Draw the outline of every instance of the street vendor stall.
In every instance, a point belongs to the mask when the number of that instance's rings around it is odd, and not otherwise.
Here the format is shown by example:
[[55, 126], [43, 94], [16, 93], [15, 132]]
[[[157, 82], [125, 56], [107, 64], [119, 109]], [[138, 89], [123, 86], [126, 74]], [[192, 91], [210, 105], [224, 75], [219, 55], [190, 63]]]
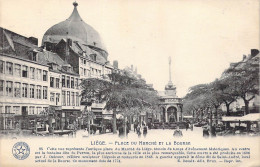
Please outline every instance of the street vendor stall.
[[[231, 128], [233, 128], [233, 132], [236, 133], [243, 133], [248, 132], [257, 133], [259, 132], [260, 114], [260, 113], [252, 113], [244, 116], [232, 117], [234, 116], [226, 117], [222, 117], [222, 122], [226, 123], [226, 127], [230, 129]], [[232, 124], [232, 126], [227, 126], [228, 124]]]

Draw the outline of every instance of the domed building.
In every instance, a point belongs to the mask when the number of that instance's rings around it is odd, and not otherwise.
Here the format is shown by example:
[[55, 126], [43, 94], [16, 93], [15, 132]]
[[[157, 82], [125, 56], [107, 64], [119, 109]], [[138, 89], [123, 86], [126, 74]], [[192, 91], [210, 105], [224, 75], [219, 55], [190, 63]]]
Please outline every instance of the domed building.
[[82, 78], [91, 77], [100, 77], [100, 76], [111, 72], [112, 67], [107, 59], [108, 53], [104, 45], [98, 32], [92, 27], [83, 21], [79, 14], [77, 8], [79, 3], [75, 2], [73, 3], [74, 9], [72, 13], [69, 18], [59, 23], [54, 25], [47, 30], [44, 35], [42, 41], [42, 45], [45, 49], [49, 51], [56, 52], [64, 61], [72, 65], [74, 71], [78, 73]]
[[78, 12], [77, 9], [78, 4], [75, 2], [72, 4], [74, 5], [74, 9], [70, 17], [64, 21], [61, 22], [53, 26], [47, 30], [43, 37], [42, 43], [49, 42], [58, 43], [62, 38], [69, 39], [67, 38], [74, 40], [72, 41], [77, 41], [85, 45], [87, 45], [98, 50], [102, 51], [106, 51], [99, 34], [95, 29], [83, 21]]
[[[73, 3], [74, 9], [72, 13], [69, 18], [59, 23], [54, 25], [47, 30], [44, 35], [42, 39], [42, 45], [46, 50], [51, 52], [55, 52], [57, 56], [63, 60], [65, 65], [62, 65], [63, 69], [68, 69], [75, 72], [79, 75], [79, 83], [86, 78], [103, 78], [108, 74], [112, 73], [113, 67], [109, 62], [107, 58], [108, 57], [108, 53], [104, 45], [98, 32], [92, 27], [83, 21], [79, 14], [77, 8], [79, 3], [75, 2]], [[102, 120], [102, 115], [111, 115], [108, 111], [104, 110], [104, 104], [96, 103], [92, 103], [91, 109], [95, 115], [96, 118], [91, 122], [95, 124], [99, 124]], [[62, 77], [62, 83], [67, 83], [62, 86], [62, 92], [68, 92], [69, 84], [70, 82], [72, 86], [75, 81], [72, 77]], [[70, 113], [73, 115], [78, 115], [79, 111], [76, 111], [75, 108], [70, 108], [63, 104], [62, 109], [62, 113], [63, 111], [66, 119], [72, 117], [66, 113]], [[69, 103], [69, 98], [73, 93], [68, 94], [62, 93], [62, 100], [66, 103], [66, 98]], [[54, 61], [58, 59], [54, 59], [51, 63], [55, 63], [61, 65], [59, 62]], [[86, 99], [82, 99], [81, 104], [85, 105], [83, 104]], [[84, 111], [84, 106], [81, 106], [81, 111]]]

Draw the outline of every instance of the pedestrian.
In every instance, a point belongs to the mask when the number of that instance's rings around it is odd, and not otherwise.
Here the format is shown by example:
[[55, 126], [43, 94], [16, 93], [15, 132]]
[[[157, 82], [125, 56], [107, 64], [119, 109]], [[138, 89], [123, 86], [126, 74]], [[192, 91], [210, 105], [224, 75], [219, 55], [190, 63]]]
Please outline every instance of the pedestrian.
[[182, 137], [183, 136], [182, 132], [179, 128], [179, 126], [177, 126], [177, 128], [174, 132], [173, 136], [176, 137]]
[[190, 123], [186, 122], [186, 132], [189, 128], [189, 124]]
[[204, 126], [203, 129], [203, 137], [208, 138], [209, 136], [209, 131], [207, 126]]
[[138, 137], [141, 137], [141, 126], [139, 124], [137, 127], [137, 131]]
[[214, 124], [211, 129], [211, 135], [212, 137], [216, 137], [216, 128], [215, 124]]
[[128, 136], [129, 131], [129, 127], [127, 125], [126, 127], [126, 136]]
[[163, 121], [162, 125], [164, 131], [165, 128], [165, 123]]
[[88, 129], [86, 127], [83, 132], [82, 137], [88, 137], [89, 135]]
[[148, 122], [148, 129], [151, 129], [151, 122]]
[[136, 120], [134, 124], [134, 132], [137, 132], [137, 128], [138, 124]]
[[190, 126], [191, 131], [193, 131], [193, 123], [191, 123]]
[[143, 130], [143, 136], [146, 137], [148, 128], [146, 125], [144, 125]]
[[119, 137], [123, 137], [124, 133], [124, 129], [123, 126], [120, 125], [118, 129], [119, 133]]

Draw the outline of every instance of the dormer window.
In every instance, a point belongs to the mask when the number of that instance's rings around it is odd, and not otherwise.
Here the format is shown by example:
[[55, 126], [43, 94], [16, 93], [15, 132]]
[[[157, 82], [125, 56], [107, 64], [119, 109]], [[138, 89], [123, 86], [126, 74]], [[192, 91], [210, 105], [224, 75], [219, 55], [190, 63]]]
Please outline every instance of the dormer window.
[[58, 69], [58, 65], [56, 64], [52, 64], [52, 68], [53, 70], [57, 70]]
[[98, 60], [97, 59], [96, 60], [97, 56], [96, 54], [92, 54], [91, 56], [94, 61]]
[[32, 53], [31, 60], [33, 61], [37, 61], [38, 59], [37, 55], [38, 57], [38, 52], [34, 51]]
[[71, 72], [71, 67], [67, 67], [67, 71], [70, 72]]

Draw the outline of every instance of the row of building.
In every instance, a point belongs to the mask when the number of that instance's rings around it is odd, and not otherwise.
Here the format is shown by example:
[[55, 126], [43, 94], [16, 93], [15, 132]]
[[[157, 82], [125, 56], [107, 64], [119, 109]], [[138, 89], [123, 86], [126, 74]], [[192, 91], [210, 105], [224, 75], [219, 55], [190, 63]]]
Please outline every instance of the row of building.
[[[86, 122], [82, 116], [85, 110], [85, 106], [81, 104], [81, 91], [80, 84], [83, 79], [92, 77], [97, 78], [103, 78], [114, 71], [119, 71], [118, 66], [118, 62], [114, 60], [113, 67], [108, 60], [108, 53], [97, 31], [82, 20], [77, 10], [78, 3], [74, 2], [74, 10], [69, 18], [53, 26], [46, 31], [42, 39], [41, 47], [38, 47], [38, 39], [33, 37], [28, 38], [6, 29], [0, 27], [0, 93], [1, 97], [0, 104], [0, 129], [22, 129], [45, 128], [46, 122], [51, 123], [54, 129], [68, 129], [74, 126], [82, 127]], [[104, 117], [112, 117], [112, 113], [108, 111], [104, 110], [104, 104], [92, 103], [92, 110], [96, 116], [92, 123], [99, 124]], [[141, 79], [141, 75], [137, 76]]]

